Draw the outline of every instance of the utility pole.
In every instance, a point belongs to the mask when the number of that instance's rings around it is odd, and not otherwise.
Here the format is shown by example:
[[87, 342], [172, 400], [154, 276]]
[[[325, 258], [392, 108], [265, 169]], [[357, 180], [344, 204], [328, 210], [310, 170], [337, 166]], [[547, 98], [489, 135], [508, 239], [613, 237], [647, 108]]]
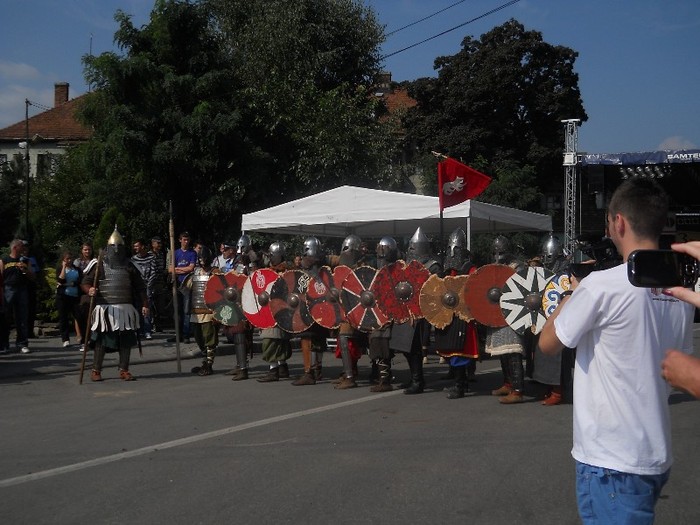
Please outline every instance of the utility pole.
[[25, 164], [26, 176], [25, 183], [26, 187], [25, 204], [25, 230], [24, 234], [26, 239], [29, 240], [30, 233], [29, 230], [29, 208], [30, 186], [30, 173], [29, 130], [29, 109], [30, 101], [25, 98]]
[[565, 203], [564, 232], [565, 236], [564, 247], [568, 254], [572, 254], [574, 250], [574, 244], [576, 236], [576, 194], [578, 159], [578, 126], [580, 126], [580, 119], [570, 119], [561, 121], [565, 126], [565, 145], [563, 157], [563, 164], [565, 168]]

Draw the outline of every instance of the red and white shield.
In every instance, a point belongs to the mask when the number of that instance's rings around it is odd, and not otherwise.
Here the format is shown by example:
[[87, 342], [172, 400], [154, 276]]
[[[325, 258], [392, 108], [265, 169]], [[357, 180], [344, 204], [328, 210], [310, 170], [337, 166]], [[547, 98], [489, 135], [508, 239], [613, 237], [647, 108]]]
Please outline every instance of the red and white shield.
[[256, 270], [251, 274], [244, 284], [241, 296], [242, 307], [244, 314], [251, 324], [261, 329], [274, 327], [276, 323], [269, 305], [270, 296], [270, 292], [274, 283], [279, 276], [276, 272], [267, 268]]

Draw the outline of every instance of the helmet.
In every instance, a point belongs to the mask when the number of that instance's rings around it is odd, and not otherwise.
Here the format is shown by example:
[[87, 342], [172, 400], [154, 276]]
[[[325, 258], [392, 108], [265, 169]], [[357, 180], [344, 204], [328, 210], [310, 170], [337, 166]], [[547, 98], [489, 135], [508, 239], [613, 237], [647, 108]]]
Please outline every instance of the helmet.
[[242, 234], [237, 242], [237, 254], [247, 254], [251, 250], [252, 246], [251, 237], [246, 234]]
[[127, 257], [127, 251], [124, 240], [118, 229], [116, 224], [113, 232], [107, 241], [107, 246], [105, 252], [105, 258], [113, 264], [121, 264]]
[[447, 251], [449, 256], [456, 257], [463, 256], [466, 248], [466, 233], [460, 228], [456, 228], [450, 235], [448, 241], [448, 247]]
[[398, 247], [396, 242], [394, 238], [390, 237], [383, 237], [377, 245], [376, 250], [376, 254], [378, 259], [383, 259], [385, 262], [390, 263], [396, 261], [398, 258]]
[[464, 270], [463, 266], [469, 261], [470, 254], [466, 247], [466, 233], [460, 228], [456, 228], [450, 235], [448, 241], [447, 252], [444, 259], [444, 270], [455, 270], [462, 271]]
[[351, 234], [346, 237], [342, 244], [341, 251], [342, 252], [349, 250], [359, 251], [361, 246], [361, 239], [357, 235]]
[[427, 256], [430, 252], [430, 241], [427, 236], [423, 232], [419, 226], [416, 231], [411, 239], [410, 238], [408, 251], [414, 256]]
[[198, 252], [198, 260], [201, 267], [207, 267], [211, 266], [214, 256], [212, 251], [209, 247], [202, 245]]
[[283, 243], [279, 242], [273, 242], [269, 247], [269, 256], [270, 264], [274, 266], [279, 265], [285, 258], [285, 248]]
[[542, 245], [543, 262], [547, 264], [551, 263], [555, 258], [563, 253], [563, 248], [562, 244], [557, 237], [550, 233], [548, 237], [544, 241]]
[[309, 237], [304, 241], [303, 250], [303, 255], [306, 257], [310, 257], [320, 259], [322, 252], [321, 244], [317, 237]]
[[510, 252], [510, 243], [508, 239], [502, 235], [498, 235], [493, 241], [492, 246], [492, 251], [493, 261], [496, 263], [506, 263]]

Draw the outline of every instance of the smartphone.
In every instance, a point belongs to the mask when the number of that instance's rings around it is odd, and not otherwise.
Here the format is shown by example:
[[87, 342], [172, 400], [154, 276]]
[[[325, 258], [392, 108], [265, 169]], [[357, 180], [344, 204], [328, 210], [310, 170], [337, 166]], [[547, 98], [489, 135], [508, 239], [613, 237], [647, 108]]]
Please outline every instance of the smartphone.
[[637, 287], [658, 288], [665, 288], [677, 286], [692, 288], [700, 275], [700, 265], [696, 259], [689, 255], [671, 250], [635, 250], [628, 256], [628, 276], [630, 283]]

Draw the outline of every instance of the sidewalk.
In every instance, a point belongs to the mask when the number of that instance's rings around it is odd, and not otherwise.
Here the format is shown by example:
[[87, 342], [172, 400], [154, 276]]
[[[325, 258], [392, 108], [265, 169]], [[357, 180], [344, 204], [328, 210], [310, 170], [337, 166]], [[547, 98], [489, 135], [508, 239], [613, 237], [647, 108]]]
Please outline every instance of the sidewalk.
[[[65, 373], [79, 371], [83, 354], [79, 351], [79, 347], [76, 343], [64, 349], [59, 336], [41, 336], [30, 339], [29, 347], [32, 353], [24, 354], [16, 352], [0, 355], [0, 379], [12, 378], [48, 374]], [[176, 361], [176, 344], [166, 342], [168, 338], [173, 337], [173, 333], [155, 333], [152, 340], [142, 340], [143, 357], [140, 357], [138, 347], [133, 347], [131, 355], [131, 364], [135, 366], [142, 363]], [[191, 356], [188, 351], [197, 351], [196, 343], [186, 344], [180, 343], [180, 354], [181, 360], [201, 360], [200, 356]], [[105, 361], [106, 368], [117, 364], [116, 353], [106, 354]], [[220, 345], [218, 355], [225, 355], [232, 352], [225, 340]], [[92, 355], [90, 351], [86, 357], [86, 371], [90, 368], [92, 361]], [[182, 368], [189, 370], [192, 365], [189, 363]], [[11, 347], [14, 348], [14, 339], [11, 338]]]

